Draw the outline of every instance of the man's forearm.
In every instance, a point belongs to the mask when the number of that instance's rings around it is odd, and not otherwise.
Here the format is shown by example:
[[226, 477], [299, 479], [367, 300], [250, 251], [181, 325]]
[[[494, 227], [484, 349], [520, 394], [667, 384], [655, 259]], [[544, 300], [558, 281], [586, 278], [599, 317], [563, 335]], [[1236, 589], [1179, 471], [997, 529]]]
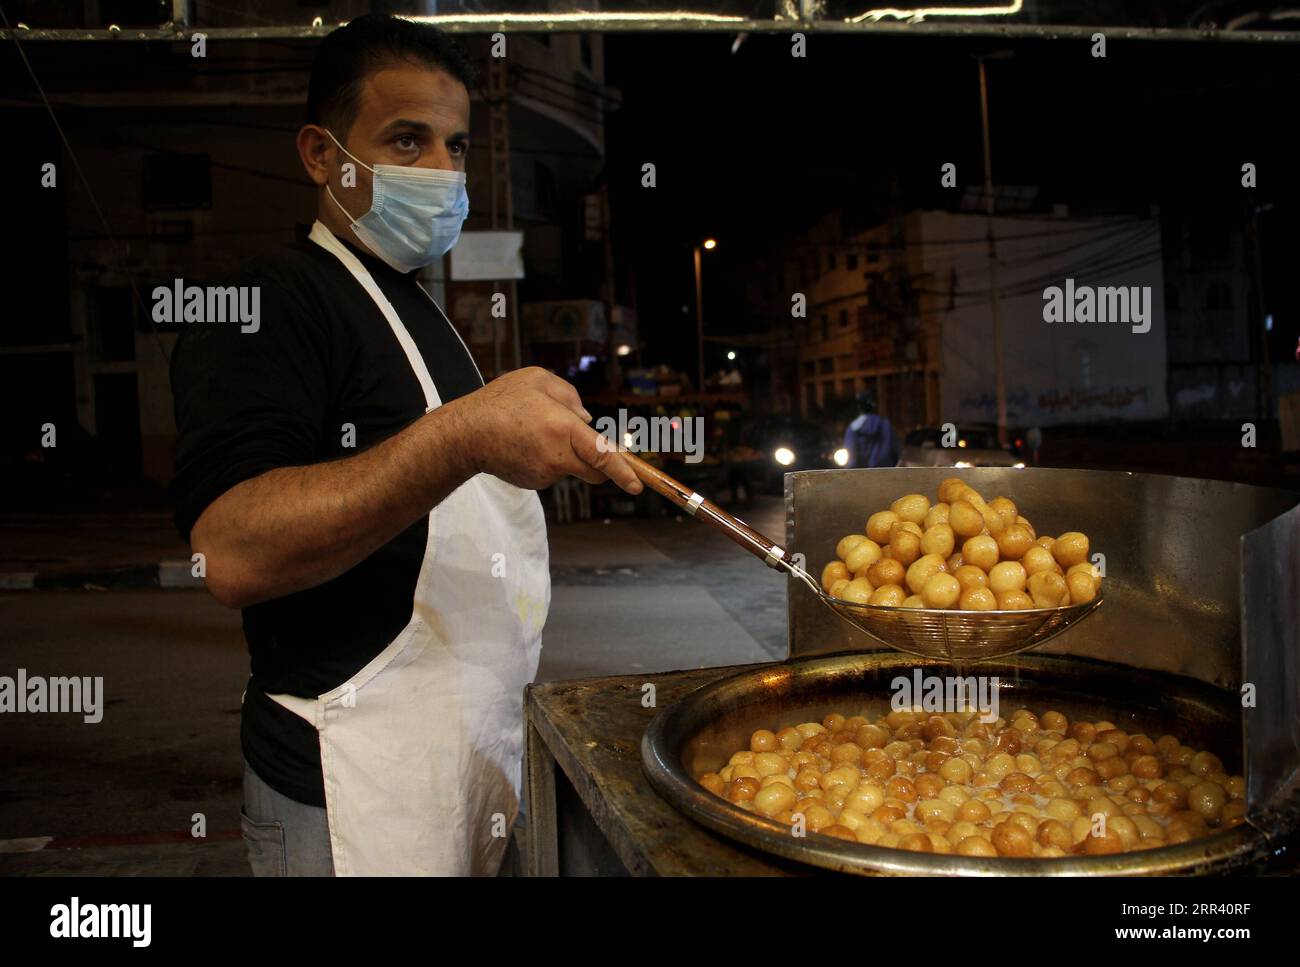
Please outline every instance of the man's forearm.
[[192, 550], [204, 554], [208, 588], [219, 601], [231, 607], [244, 607], [321, 584], [345, 572], [421, 518], [478, 471], [463, 410], [454, 401], [431, 412], [388, 440], [352, 457], [308, 466], [281, 468], [267, 472], [231, 488], [204, 511], [191, 532]]

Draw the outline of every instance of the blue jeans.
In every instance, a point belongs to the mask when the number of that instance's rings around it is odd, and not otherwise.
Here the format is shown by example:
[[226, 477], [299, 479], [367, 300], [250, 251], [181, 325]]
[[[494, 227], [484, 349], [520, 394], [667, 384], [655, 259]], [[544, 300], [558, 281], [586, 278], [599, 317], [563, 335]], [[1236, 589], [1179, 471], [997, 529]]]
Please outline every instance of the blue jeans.
[[280, 794], [263, 781], [245, 762], [241, 826], [253, 876], [333, 876], [334, 871], [328, 825], [325, 808], [302, 803]]

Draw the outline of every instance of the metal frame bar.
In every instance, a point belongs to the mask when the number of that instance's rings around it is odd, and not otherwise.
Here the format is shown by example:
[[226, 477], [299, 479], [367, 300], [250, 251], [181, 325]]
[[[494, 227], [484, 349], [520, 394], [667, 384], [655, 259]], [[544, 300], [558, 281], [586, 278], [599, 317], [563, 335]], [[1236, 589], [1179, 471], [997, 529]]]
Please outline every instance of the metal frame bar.
[[[604, 32], [608, 33], [807, 33], [1019, 39], [1090, 39], [1096, 32], [1104, 33], [1108, 40], [1300, 44], [1300, 31], [1224, 31], [1212, 28], [1147, 28], [1127, 26], [1011, 24], [994, 22], [974, 23], [855, 23], [846, 21], [752, 20], [702, 16], [697, 19], [664, 19], [640, 15], [615, 18], [608, 14], [589, 14], [560, 19], [527, 20], [506, 16], [491, 20], [448, 16], [418, 18], [453, 34]], [[17, 39], [21, 42], [187, 42], [193, 33], [203, 33], [211, 40], [266, 40], [319, 39], [332, 31], [336, 25], [215, 28], [191, 25], [183, 29], [171, 24], [157, 28], [53, 29], [0, 29], [0, 40]]]

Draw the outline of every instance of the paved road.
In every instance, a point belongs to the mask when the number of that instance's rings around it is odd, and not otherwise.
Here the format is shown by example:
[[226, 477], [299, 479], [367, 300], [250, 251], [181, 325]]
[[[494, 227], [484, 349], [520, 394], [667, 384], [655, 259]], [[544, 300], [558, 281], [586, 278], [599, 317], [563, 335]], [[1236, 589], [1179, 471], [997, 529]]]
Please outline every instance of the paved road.
[[[107, 874], [244, 875], [247, 871], [237, 831], [241, 772], [238, 744], [239, 703], [248, 669], [238, 613], [221, 608], [200, 590], [0, 592], [0, 674], [103, 676], [105, 694], [103, 720], [90, 725], [74, 714], [0, 713], [0, 874], [84, 873]], [[552, 526], [553, 605], [545, 633], [540, 680], [654, 671], [760, 661], [783, 655], [785, 644], [784, 581], [719, 535], [688, 518]], [[746, 516], [760, 529], [781, 535], [781, 502], [767, 499]], [[189, 834], [198, 812], [206, 818], [208, 838], [196, 841]]]

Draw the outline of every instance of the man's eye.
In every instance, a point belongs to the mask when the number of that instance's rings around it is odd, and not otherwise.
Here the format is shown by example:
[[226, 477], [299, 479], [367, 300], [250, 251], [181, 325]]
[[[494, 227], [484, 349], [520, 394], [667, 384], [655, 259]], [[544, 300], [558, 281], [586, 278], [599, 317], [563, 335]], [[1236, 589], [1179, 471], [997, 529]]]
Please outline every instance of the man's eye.
[[416, 147], [416, 140], [414, 135], [410, 134], [403, 134], [395, 138], [395, 142], [401, 147], [408, 150]]
[[454, 155], [464, 156], [468, 149], [468, 145], [466, 142], [453, 142], [450, 146]]

